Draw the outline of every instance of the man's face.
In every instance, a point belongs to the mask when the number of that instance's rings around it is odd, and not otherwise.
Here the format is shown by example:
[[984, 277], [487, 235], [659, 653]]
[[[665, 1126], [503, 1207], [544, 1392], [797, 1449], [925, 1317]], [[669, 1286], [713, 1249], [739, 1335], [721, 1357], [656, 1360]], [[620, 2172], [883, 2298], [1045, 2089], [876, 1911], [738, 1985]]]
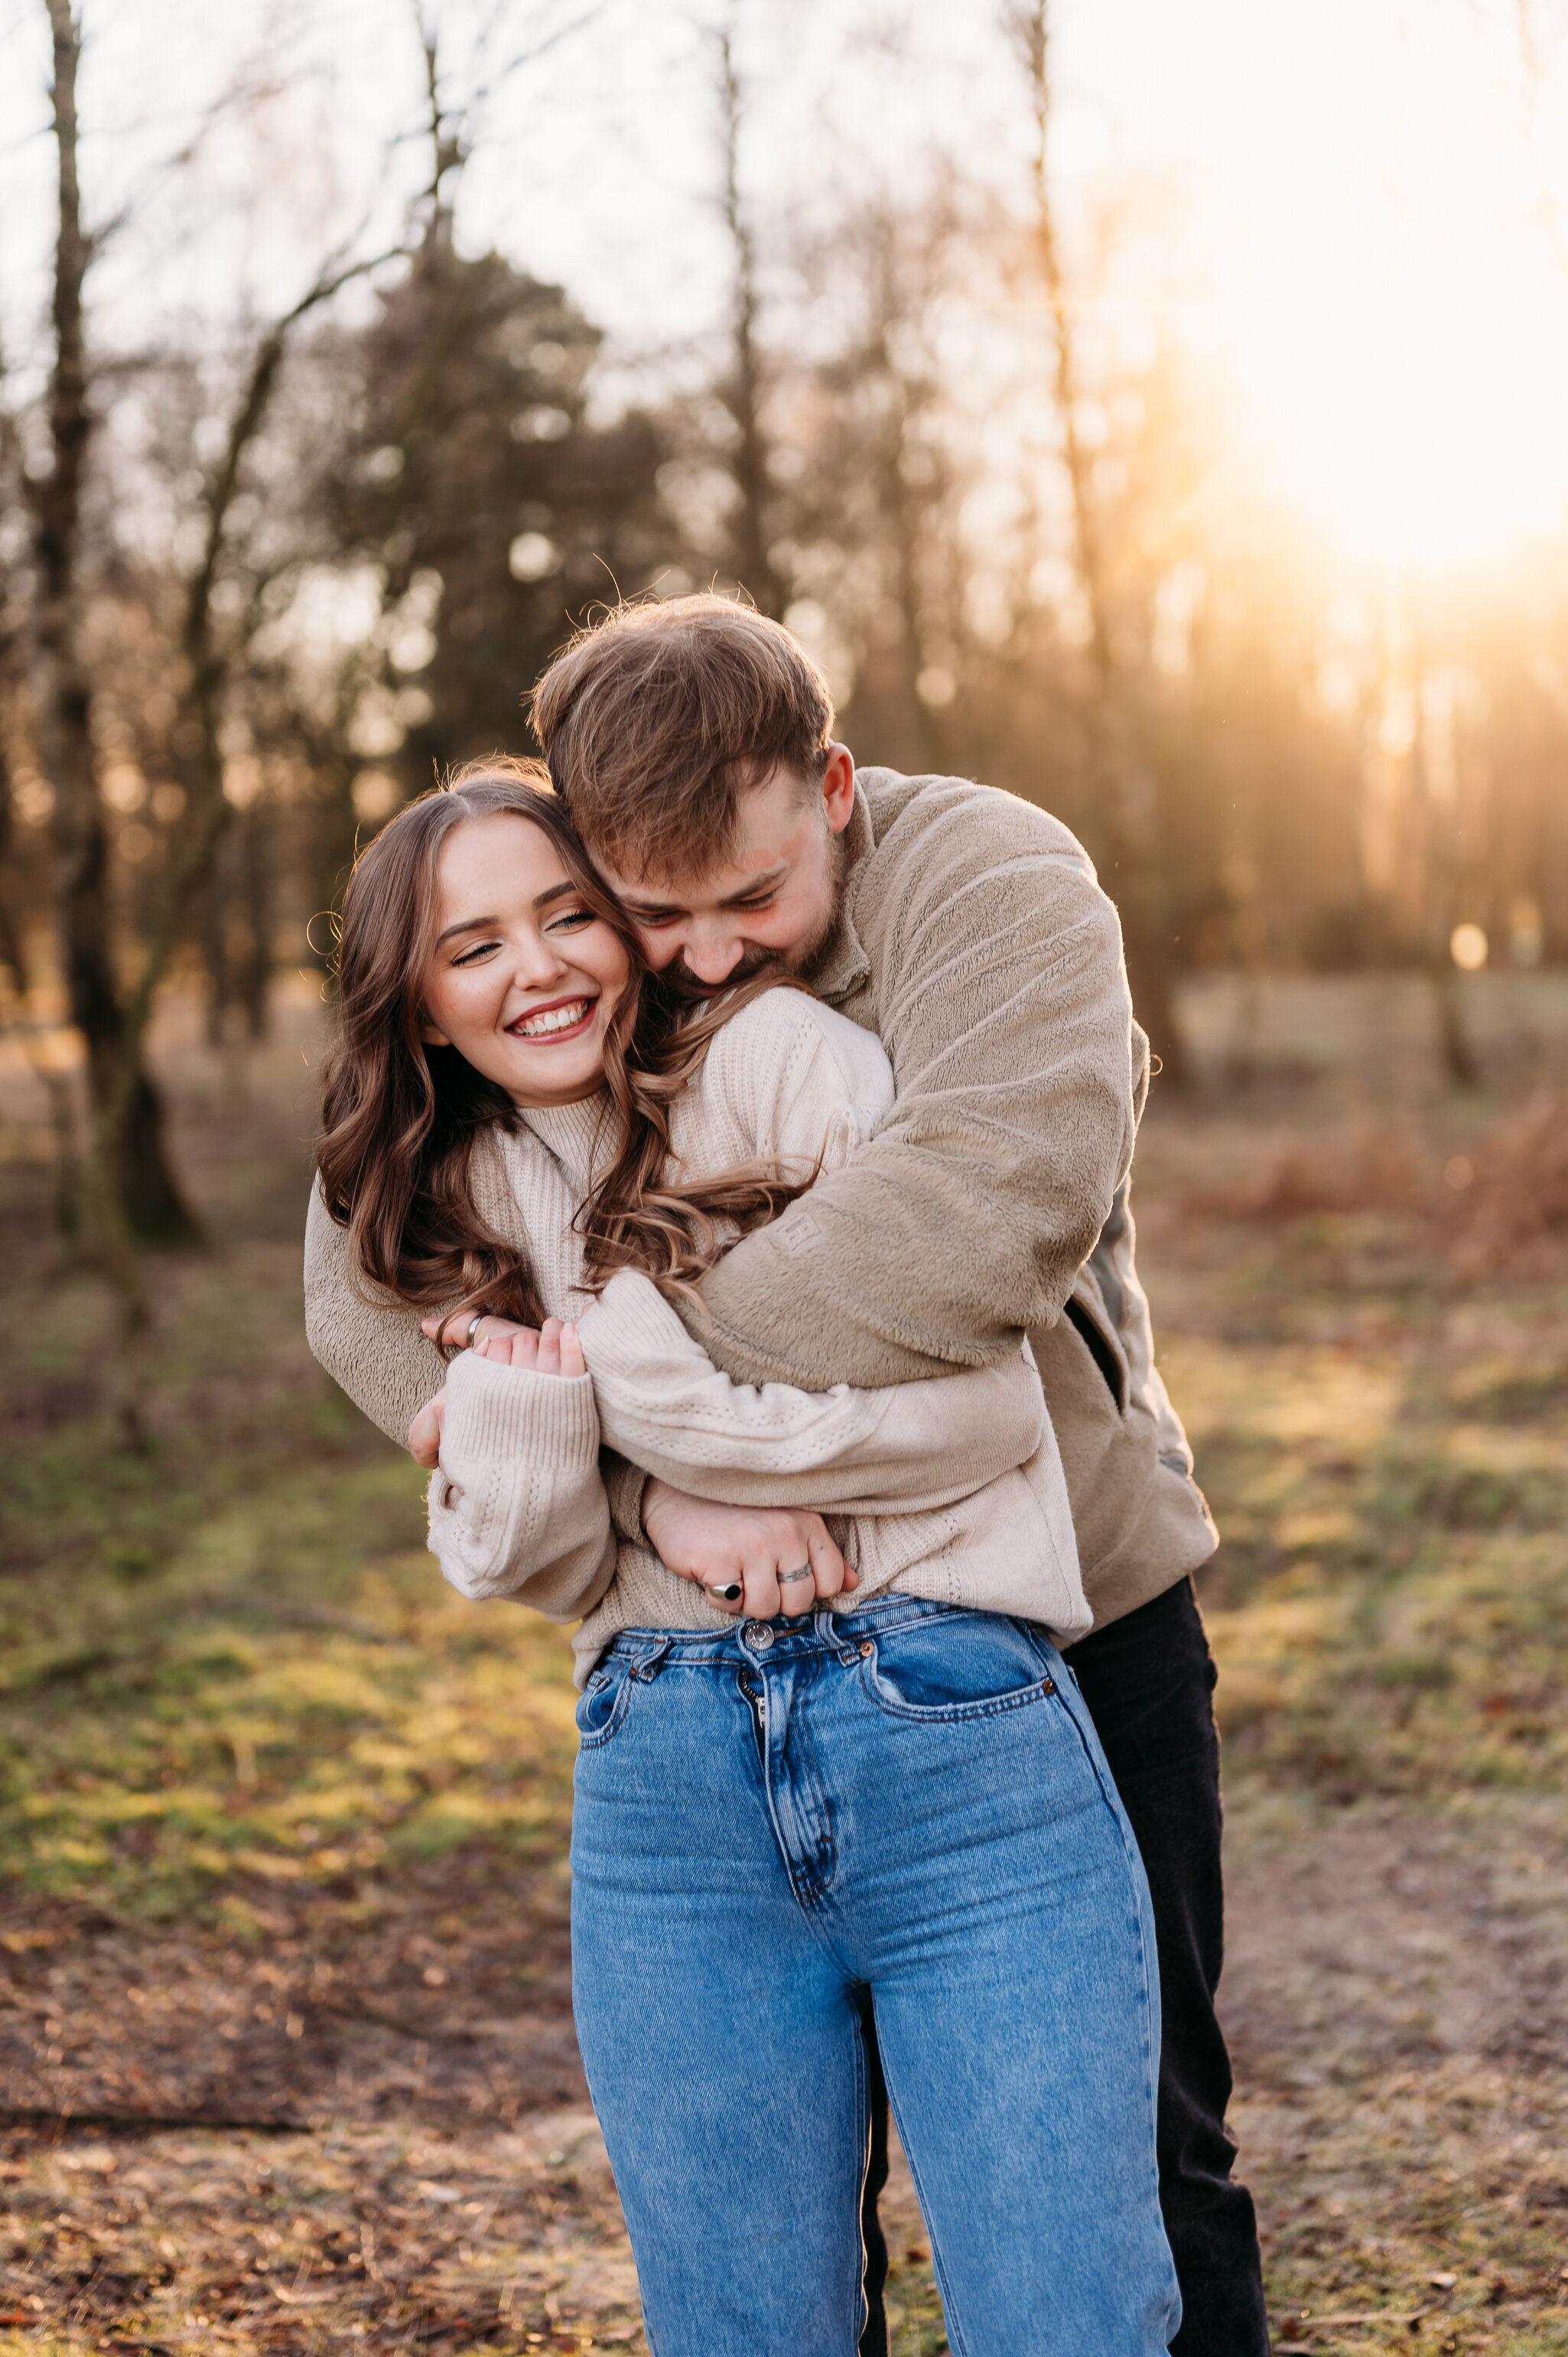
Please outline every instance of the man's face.
[[854, 808], [854, 763], [846, 747], [832, 746], [820, 792], [796, 772], [777, 769], [765, 783], [740, 795], [736, 845], [727, 864], [708, 873], [656, 877], [623, 876], [602, 863], [604, 874], [629, 913], [650, 966], [706, 993], [741, 981], [768, 964], [779, 963], [791, 973], [807, 975], [834, 926], [843, 880], [842, 834]]

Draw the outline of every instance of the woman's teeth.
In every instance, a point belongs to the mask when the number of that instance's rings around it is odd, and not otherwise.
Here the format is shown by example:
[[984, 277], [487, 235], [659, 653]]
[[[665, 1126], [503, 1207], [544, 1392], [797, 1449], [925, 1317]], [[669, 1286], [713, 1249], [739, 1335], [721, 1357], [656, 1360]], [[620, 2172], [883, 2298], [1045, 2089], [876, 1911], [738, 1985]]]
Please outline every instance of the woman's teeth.
[[572, 1028], [582, 1021], [587, 1014], [590, 1002], [585, 998], [543, 1012], [534, 1017], [521, 1019], [510, 1028], [520, 1038], [537, 1038]]

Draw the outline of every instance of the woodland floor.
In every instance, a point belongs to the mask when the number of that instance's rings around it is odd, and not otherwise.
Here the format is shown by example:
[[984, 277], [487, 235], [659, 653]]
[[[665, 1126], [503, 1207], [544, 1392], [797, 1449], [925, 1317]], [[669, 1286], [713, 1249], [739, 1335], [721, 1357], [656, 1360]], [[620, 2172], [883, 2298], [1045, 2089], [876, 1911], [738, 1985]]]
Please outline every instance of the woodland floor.
[[[441, 2351], [641, 2348], [633, 2271], [572, 2039], [564, 1856], [574, 1735], [565, 1645], [526, 1615], [450, 1598], [423, 1550], [419, 1480], [314, 1370], [301, 1335], [297, 1273], [309, 1119], [301, 1008], [285, 1005], [275, 1049], [225, 1061], [167, 1032], [179, 1158], [216, 1242], [155, 1261], [156, 1327], [143, 1363], [126, 1373], [101, 1285], [58, 1264], [38, 1113], [21, 1074], [0, 1078], [0, 1229], [11, 1468], [0, 1499], [0, 2352]], [[1568, 1746], [1563, 1667], [1568, 1615], [1568, 1271], [1557, 1249], [1485, 1271], [1455, 1243], [1450, 1199], [1504, 1166], [1492, 1147], [1541, 1076], [1506, 1068], [1492, 1094], [1456, 1100], [1379, 1065], [1380, 1024], [1356, 1070], [1265, 1047], [1250, 1083], [1155, 1106], [1141, 1147], [1137, 1204], [1165, 1368], [1227, 1540], [1203, 1581], [1226, 1747], [1230, 1943], [1223, 1997], [1239, 2080], [1234, 2121], [1262, 2222], [1277, 2350], [1568, 2354]], [[897, 2357], [945, 2348], [918, 2213], [902, 2172], [890, 2198]], [[124, 1445], [128, 1383], [143, 1446]]]

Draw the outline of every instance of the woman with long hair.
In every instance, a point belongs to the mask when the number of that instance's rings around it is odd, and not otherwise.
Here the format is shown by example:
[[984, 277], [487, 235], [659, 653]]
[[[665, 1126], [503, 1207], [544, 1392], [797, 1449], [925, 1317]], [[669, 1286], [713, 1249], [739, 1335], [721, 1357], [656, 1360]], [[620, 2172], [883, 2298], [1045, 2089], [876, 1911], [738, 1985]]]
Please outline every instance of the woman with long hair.
[[[307, 1247], [307, 1321], [316, 1354], [359, 1401], [434, 1458], [430, 1540], [447, 1576], [471, 1595], [515, 1594], [577, 1629], [580, 1747], [573, 1833], [575, 1997], [580, 2043], [636, 2252], [650, 2347], [660, 2352], [852, 2357], [865, 2314], [858, 2208], [867, 2132], [863, 2015], [872, 2007], [893, 2104], [927, 2219], [955, 2348], [1143, 2357], [1165, 2349], [1178, 2309], [1157, 2203], [1153, 2139], [1158, 1986], [1143, 1868], [1094, 1735], [1053, 1645], [1088, 1626], [1056, 1448], [1030, 1361], [870, 1393], [734, 1385], [709, 1362], [672, 1307], [739, 1232], [772, 1218], [811, 1249], [811, 1180], [851, 1154], [892, 1102], [880, 1043], [799, 989], [757, 981], [692, 1019], [645, 976], [634, 936], [537, 771], [488, 762], [400, 813], [356, 866], [339, 942], [340, 1039], [328, 1076]], [[435, 1401], [405, 1346], [411, 1321], [457, 1351]], [[637, 1501], [650, 1472], [686, 1501], [664, 1524]]]

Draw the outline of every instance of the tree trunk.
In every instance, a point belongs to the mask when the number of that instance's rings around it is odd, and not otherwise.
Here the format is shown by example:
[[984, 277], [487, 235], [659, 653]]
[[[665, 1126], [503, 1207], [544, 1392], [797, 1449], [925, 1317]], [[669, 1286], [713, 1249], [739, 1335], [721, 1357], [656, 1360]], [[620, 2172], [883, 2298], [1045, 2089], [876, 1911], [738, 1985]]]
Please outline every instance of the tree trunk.
[[1026, 0], [1011, 19], [1029, 79], [1035, 119], [1036, 251], [1051, 317], [1056, 355], [1056, 393], [1074, 522], [1079, 575], [1090, 617], [1092, 689], [1085, 717], [1091, 785], [1111, 863], [1106, 883], [1120, 912], [1133, 1007], [1151, 1040], [1168, 1086], [1187, 1086], [1190, 1070], [1174, 1006], [1172, 965], [1156, 887], [1157, 846], [1135, 751], [1134, 698], [1117, 655], [1089, 458], [1079, 437], [1077, 413], [1079, 390], [1074, 326], [1062, 273], [1049, 181], [1047, 136], [1050, 113], [1048, 0]]
[[247, 920], [248, 941], [239, 982], [239, 996], [244, 1011], [249, 1037], [255, 1043], [267, 1038], [272, 963], [272, 890], [271, 840], [263, 806], [254, 806], [247, 813], [241, 833], [241, 886]]
[[911, 425], [926, 387], [913, 382], [897, 357], [897, 331], [901, 319], [895, 221], [887, 217], [876, 225], [876, 361], [886, 382], [897, 387], [897, 398], [884, 431], [878, 467], [880, 501], [892, 536], [896, 597], [902, 623], [903, 697], [917, 769], [927, 773], [943, 773], [947, 768], [941, 733], [919, 691], [922, 657], [921, 524], [925, 502], [921, 492], [906, 480], [904, 463], [909, 448]]
[[138, 1236], [157, 1241], [189, 1241], [199, 1232], [166, 1163], [160, 1098], [138, 1057], [129, 1089], [119, 1080], [126, 1033], [113, 966], [108, 882], [108, 834], [98, 788], [91, 725], [91, 687], [80, 657], [80, 545], [83, 478], [89, 436], [81, 291], [92, 252], [81, 219], [76, 93], [81, 34], [69, 0], [47, 0], [53, 39], [53, 123], [58, 151], [59, 216], [53, 294], [55, 361], [48, 397], [52, 468], [31, 487], [40, 585], [38, 634], [39, 662], [38, 736], [55, 794], [62, 964], [70, 1016], [85, 1042], [91, 1102], [100, 1125], [108, 1124], [102, 1148], [112, 1206]]
[[[26, 1015], [30, 985], [22, 931], [10, 894], [0, 889], [0, 963], [10, 970], [14, 996], [22, 1016], [24, 1044], [34, 1071], [48, 1095], [55, 1151], [54, 1226], [61, 1239], [74, 1240], [80, 1228], [80, 1180], [74, 1085], [70, 1071], [59, 1069], [44, 1050]], [[0, 739], [0, 877], [5, 878], [14, 822], [10, 772], [4, 744]]]
[[734, 59], [732, 29], [726, 28], [719, 37], [725, 153], [724, 217], [730, 242], [735, 269], [732, 365], [723, 399], [736, 429], [737, 441], [729, 467], [738, 498], [732, 532], [736, 576], [763, 614], [779, 619], [785, 605], [785, 588], [770, 559], [767, 513], [769, 487], [767, 441], [761, 418], [762, 371], [757, 342], [757, 299], [755, 247], [739, 190], [739, 142], [744, 115], [743, 95]]
[[205, 1026], [208, 1047], [216, 1049], [223, 1044], [226, 1017], [232, 993], [229, 954], [227, 895], [221, 858], [214, 863], [199, 919], [203, 956], [207, 970], [208, 990]]
[[1439, 1055], [1444, 1076], [1452, 1086], [1470, 1092], [1482, 1085], [1482, 1067], [1466, 1021], [1461, 979], [1452, 957], [1451, 940], [1461, 911], [1460, 890], [1464, 869], [1459, 780], [1456, 773], [1450, 776], [1445, 798], [1437, 791], [1428, 733], [1427, 673], [1418, 634], [1412, 627], [1414, 730], [1410, 753], [1412, 783], [1423, 829], [1423, 905], [1421, 921], [1427, 965], [1434, 985]]
[[1439, 1050], [1444, 1075], [1451, 1085], [1468, 1091], [1480, 1088], [1483, 1073], [1466, 1021], [1459, 978], [1444, 944], [1434, 953], [1432, 971], [1436, 1004]]

